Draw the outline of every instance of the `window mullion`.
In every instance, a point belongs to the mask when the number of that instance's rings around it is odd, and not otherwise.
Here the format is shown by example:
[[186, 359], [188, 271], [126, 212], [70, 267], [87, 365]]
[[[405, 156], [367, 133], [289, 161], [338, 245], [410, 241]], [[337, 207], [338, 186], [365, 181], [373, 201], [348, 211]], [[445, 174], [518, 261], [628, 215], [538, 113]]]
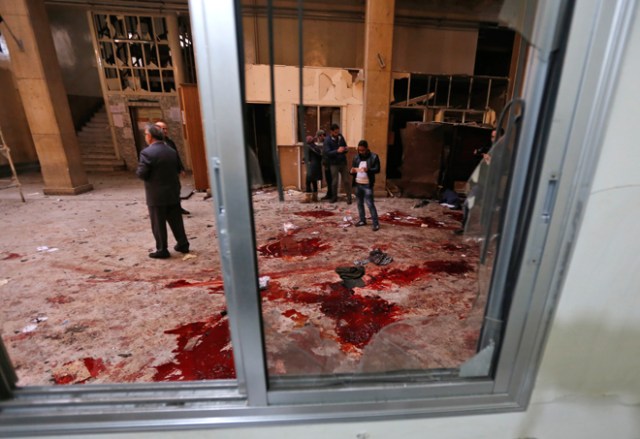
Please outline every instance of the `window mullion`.
[[17, 380], [17, 376], [10, 361], [8, 354], [0, 338], [0, 400], [11, 399]]
[[190, 2], [190, 9], [194, 35], [199, 43], [196, 47], [198, 76], [208, 165], [217, 219], [218, 237], [237, 377], [241, 392], [246, 392], [250, 405], [266, 405], [267, 380], [262, 332], [262, 320], [257, 281], [257, 260], [254, 238], [253, 216], [246, 162], [242, 104], [242, 80], [245, 76], [240, 64], [234, 0], [209, 1], [199, 0]]

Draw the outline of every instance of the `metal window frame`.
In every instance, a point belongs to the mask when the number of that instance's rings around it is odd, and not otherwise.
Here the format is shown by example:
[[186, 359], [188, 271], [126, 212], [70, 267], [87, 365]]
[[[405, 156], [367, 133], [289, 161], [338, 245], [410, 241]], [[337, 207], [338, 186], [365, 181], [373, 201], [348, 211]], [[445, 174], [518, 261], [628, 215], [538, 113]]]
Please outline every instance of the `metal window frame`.
[[[15, 376], [8, 357], [0, 355], [0, 395], [11, 394], [13, 399], [0, 403], [0, 438], [42, 434], [64, 434], [222, 427], [271, 423], [379, 419], [491, 413], [525, 409], [531, 394], [546, 335], [582, 217], [582, 206], [587, 198], [618, 73], [628, 33], [634, 17], [637, 0], [581, 0], [575, 8], [564, 65], [553, 106], [542, 101], [540, 77], [530, 70], [524, 87], [531, 95], [526, 114], [550, 111], [546, 125], [522, 132], [520, 150], [528, 151], [550, 144], [539, 164], [536, 184], [526, 185], [530, 172], [516, 178], [510, 197], [531, 198], [530, 208], [526, 213], [526, 241], [520, 256], [520, 270], [513, 287], [515, 294], [494, 378], [470, 379], [426, 383], [413, 380], [352, 380], [350, 384], [336, 387], [277, 390], [270, 390], [265, 364], [252, 216], [242, 117], [242, 68], [238, 52], [237, 7], [233, 0], [197, 0], [191, 2], [205, 134], [218, 232], [238, 380], [161, 384], [13, 388]], [[529, 69], [536, 69], [550, 59], [544, 49], [535, 49], [530, 56]], [[513, 236], [519, 225], [516, 213], [505, 222], [505, 236]], [[545, 2], [539, 2], [538, 17], [550, 15]], [[509, 239], [501, 241], [500, 255], [508, 254]], [[495, 272], [506, 270], [508, 261], [499, 260]]]

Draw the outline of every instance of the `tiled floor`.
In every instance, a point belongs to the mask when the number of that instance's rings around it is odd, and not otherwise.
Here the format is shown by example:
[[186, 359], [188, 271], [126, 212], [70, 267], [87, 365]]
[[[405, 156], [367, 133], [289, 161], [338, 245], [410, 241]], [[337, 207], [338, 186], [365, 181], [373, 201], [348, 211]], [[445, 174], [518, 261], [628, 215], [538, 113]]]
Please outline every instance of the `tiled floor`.
[[[23, 385], [217, 379], [234, 377], [234, 371], [211, 201], [196, 193], [182, 205], [193, 214], [184, 219], [194, 255], [190, 259], [174, 253], [169, 260], [151, 260], [146, 255], [153, 245], [141, 182], [129, 173], [89, 176], [96, 190], [74, 197], [43, 196], [40, 175], [21, 176], [27, 202], [22, 204], [16, 190], [0, 191], [0, 217], [4, 231], [0, 246], [0, 332]], [[461, 214], [434, 203], [414, 209], [417, 199], [386, 198], [375, 201], [381, 216], [381, 230], [374, 232], [368, 227], [356, 228], [357, 210], [354, 202], [299, 204], [300, 193], [288, 192], [284, 203], [277, 202], [277, 192], [267, 189], [253, 194], [260, 275], [269, 277], [268, 286], [261, 291], [269, 372], [274, 375], [304, 375], [456, 367], [474, 355], [485, 299], [477, 290], [477, 245], [451, 232], [459, 226]], [[359, 265], [365, 268], [362, 287], [345, 288], [335, 269]], [[371, 250], [379, 249], [394, 260], [386, 266], [366, 261]]]

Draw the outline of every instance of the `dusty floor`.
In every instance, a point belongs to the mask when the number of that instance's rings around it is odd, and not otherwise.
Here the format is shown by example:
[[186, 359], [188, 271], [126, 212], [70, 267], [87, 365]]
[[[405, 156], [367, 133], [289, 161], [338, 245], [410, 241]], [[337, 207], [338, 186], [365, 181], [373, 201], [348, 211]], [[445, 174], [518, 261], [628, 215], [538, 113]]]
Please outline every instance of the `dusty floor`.
[[[17, 189], [0, 190], [0, 218], [3, 228], [0, 250], [0, 331], [22, 385], [216, 379], [235, 376], [219, 263], [212, 203], [197, 193], [182, 204], [192, 214], [184, 219], [193, 254], [188, 259], [174, 252], [168, 260], [152, 260], [146, 256], [153, 246], [142, 183], [129, 173], [89, 176], [96, 190], [75, 197], [43, 196], [41, 178], [37, 173], [20, 176], [27, 202], [21, 203]], [[357, 205], [321, 203], [300, 204], [298, 192], [286, 192], [286, 201], [278, 204], [276, 190], [264, 189], [253, 194], [260, 276], [269, 276], [268, 288], [261, 290], [269, 370], [273, 374], [306, 374], [456, 367], [474, 355], [485, 299], [477, 294], [477, 250], [474, 244], [451, 232], [459, 226], [461, 214], [434, 203], [414, 209], [415, 199], [388, 198], [375, 200], [381, 217], [381, 230], [374, 233], [369, 227], [355, 228]], [[346, 288], [334, 269], [351, 266], [364, 263], [363, 287]], [[370, 251], [378, 248], [394, 260], [386, 266], [366, 261]], [[183, 181], [183, 192], [189, 191], [189, 180]]]

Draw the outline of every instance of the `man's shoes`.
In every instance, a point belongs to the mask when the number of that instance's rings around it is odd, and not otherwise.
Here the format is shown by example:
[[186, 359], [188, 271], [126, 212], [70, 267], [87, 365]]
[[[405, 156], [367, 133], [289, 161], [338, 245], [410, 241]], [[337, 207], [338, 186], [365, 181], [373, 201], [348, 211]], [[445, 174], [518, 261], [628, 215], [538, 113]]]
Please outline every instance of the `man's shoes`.
[[347, 204], [350, 205], [352, 204], [352, 199], [350, 196], [347, 200]]
[[333, 197], [329, 194], [328, 194], [323, 197], [319, 199], [321, 200], [329, 200]]
[[190, 212], [185, 209], [181, 207], [180, 210], [181, 208], [181, 214], [184, 215], [190, 215]]
[[170, 257], [170, 254], [168, 250], [157, 250], [159, 251], [152, 252], [147, 255], [151, 258], [158, 259], [165, 259]]
[[372, 228], [372, 229], [374, 232], [379, 230], [380, 228], [379, 224], [374, 224]]
[[335, 203], [337, 202], [337, 198], [333, 197], [335, 198], [331, 198], [330, 201], [331, 203]]
[[174, 245], [174, 250], [181, 253], [189, 253], [189, 246], [182, 246], [176, 245], [175, 247]]
[[357, 227], [365, 226], [366, 224], [366, 222], [364, 221], [360, 221], [354, 225]]

